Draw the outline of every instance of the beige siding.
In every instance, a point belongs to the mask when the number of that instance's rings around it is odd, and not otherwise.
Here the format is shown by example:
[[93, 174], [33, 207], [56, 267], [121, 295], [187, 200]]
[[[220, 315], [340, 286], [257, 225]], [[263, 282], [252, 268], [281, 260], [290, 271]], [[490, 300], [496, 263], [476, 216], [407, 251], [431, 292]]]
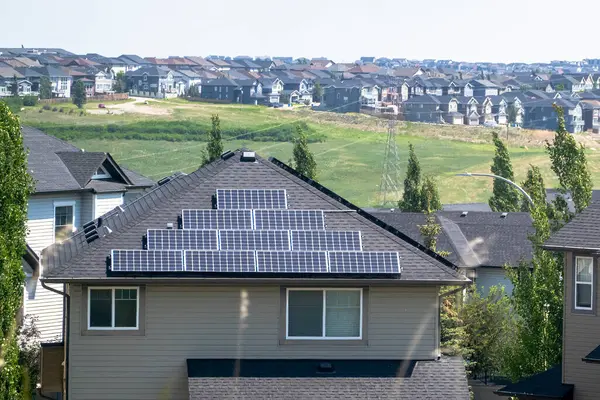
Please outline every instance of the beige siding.
[[[36, 279], [27, 290], [25, 301], [25, 313], [36, 318], [36, 325], [40, 332], [40, 340], [42, 343], [47, 342], [57, 342], [62, 340], [62, 331], [63, 323], [62, 319], [63, 311], [63, 296], [57, 294], [43, 288], [39, 279]], [[48, 286], [60, 291], [63, 291], [63, 284], [48, 284]]]
[[[71, 399], [187, 399], [187, 379], [185, 362], [188, 358], [331, 358], [394, 359], [431, 359], [435, 356], [437, 287], [392, 288], [374, 287], [369, 288], [367, 336], [369, 344], [347, 344], [320, 342], [296, 344], [279, 344], [280, 315], [280, 286], [240, 287], [199, 286], [191, 287], [146, 286], [145, 336], [95, 336], [81, 335], [82, 324], [81, 317], [81, 286], [71, 286], [71, 312], [70, 383]], [[247, 307], [241, 306], [244, 295], [247, 300]]]
[[578, 314], [573, 312], [574, 297], [573, 278], [573, 254], [568, 252], [566, 260], [565, 278], [566, 288], [565, 316], [563, 350], [563, 382], [575, 385], [574, 400], [596, 400], [600, 391], [600, 365], [587, 363], [581, 360], [585, 356], [600, 344], [600, 317], [597, 312], [600, 299], [598, 288], [598, 276], [597, 259], [594, 265], [595, 302], [596, 314]]
[[123, 204], [123, 195], [122, 191], [117, 193], [104, 193], [95, 195], [95, 202], [94, 219], [99, 217], [105, 214], [113, 209], [118, 206]]

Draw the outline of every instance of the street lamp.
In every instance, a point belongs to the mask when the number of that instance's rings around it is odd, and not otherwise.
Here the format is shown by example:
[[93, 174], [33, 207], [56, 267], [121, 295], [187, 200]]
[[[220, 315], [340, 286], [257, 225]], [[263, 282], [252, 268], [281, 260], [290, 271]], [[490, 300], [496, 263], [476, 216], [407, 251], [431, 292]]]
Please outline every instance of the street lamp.
[[514, 182], [501, 176], [485, 173], [472, 173], [466, 172], [464, 173], [456, 174], [456, 176], [465, 176], [470, 177], [474, 176], [479, 177], [479, 176], [484, 177], [490, 177], [495, 179], [499, 179], [506, 182], [519, 190], [524, 196], [528, 201], [532, 207], [536, 207], [532, 199], [529, 195], [524, 189]]

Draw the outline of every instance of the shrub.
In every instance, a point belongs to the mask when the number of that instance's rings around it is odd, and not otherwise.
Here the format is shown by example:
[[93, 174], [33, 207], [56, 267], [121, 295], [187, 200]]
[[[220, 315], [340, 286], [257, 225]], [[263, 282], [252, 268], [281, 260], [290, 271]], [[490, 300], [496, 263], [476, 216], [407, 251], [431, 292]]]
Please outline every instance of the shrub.
[[45, 104], [42, 108], [45, 110], [51, 110], [51, 106], [49, 104]]
[[27, 96], [23, 97], [23, 105], [26, 106], [33, 106], [37, 105], [38, 98], [35, 96]]
[[59, 110], [60, 113], [63, 113], [64, 111], [65, 110], [61, 107]]
[[85, 113], [82, 109], [79, 113], [80, 116], [84, 116], [85, 114]]
[[58, 110], [57, 107], [53, 107], [52, 110], [54, 112], [56, 112]]
[[43, 112], [43, 110], [41, 107], [38, 112], [41, 113]]
[[70, 115], [74, 113], [74, 110], [72, 109], [70, 109], [68, 114]]

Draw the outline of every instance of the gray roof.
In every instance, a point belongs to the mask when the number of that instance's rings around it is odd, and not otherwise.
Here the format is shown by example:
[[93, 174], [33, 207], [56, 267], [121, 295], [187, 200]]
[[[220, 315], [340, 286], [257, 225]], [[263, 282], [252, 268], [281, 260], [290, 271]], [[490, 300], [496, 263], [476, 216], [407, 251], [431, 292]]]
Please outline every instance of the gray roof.
[[[403, 270], [401, 276], [391, 279], [400, 282], [415, 282], [437, 284], [458, 284], [468, 282], [451, 263], [420, 245], [405, 235], [388, 226], [315, 182], [303, 180], [302, 176], [277, 160], [265, 160], [259, 157], [255, 163], [240, 161], [241, 151], [236, 151], [232, 157], [218, 160], [192, 173], [159, 186], [126, 205], [123, 212], [116, 210], [111, 216], [104, 216], [102, 224], [109, 227], [113, 233], [107, 233], [105, 229], [99, 229], [100, 238], [89, 244], [80, 232], [61, 244], [56, 244], [45, 249], [43, 255], [43, 264], [48, 271], [46, 278], [57, 281], [107, 279], [106, 258], [112, 249], [140, 249], [142, 237], [149, 228], [165, 227], [168, 222], [176, 224], [182, 209], [209, 209], [213, 207], [212, 199], [217, 188], [236, 188], [240, 189], [261, 188], [286, 189], [289, 208], [325, 210], [327, 229], [361, 231], [364, 251], [399, 251]], [[156, 281], [165, 278], [148, 278]]]
[[[35, 182], [35, 193], [63, 191], [76, 191], [84, 189], [96, 189], [87, 185], [90, 181], [91, 177], [100, 165], [106, 160], [111, 164], [115, 164], [108, 153], [83, 152], [78, 148], [66, 142], [44, 133], [37, 129], [29, 127], [22, 127], [25, 147], [29, 150], [28, 159], [28, 168]], [[153, 184], [151, 180], [131, 171], [117, 166], [115, 170], [115, 175], [123, 174], [125, 183], [111, 182], [98, 183], [99, 187], [106, 189], [112, 188], [122, 190], [127, 186], [149, 187]]]
[[444, 204], [442, 210], [445, 211], [477, 211], [490, 212], [492, 211], [488, 203], [455, 203], [451, 204]]
[[[493, 267], [503, 267], [506, 263], [516, 266], [521, 259], [530, 260], [532, 249], [528, 236], [533, 232], [532, 220], [528, 213], [509, 213], [503, 218], [502, 213], [490, 212], [468, 212], [464, 217], [462, 211], [442, 211], [436, 213], [437, 222], [442, 228], [438, 238], [437, 249], [450, 252], [448, 260], [461, 267], [469, 268], [482, 266]], [[373, 215], [406, 234], [420, 243], [424, 243], [424, 239], [420, 233], [419, 226], [425, 224], [425, 215], [421, 213], [412, 213], [386, 210], [370, 211]]]
[[498, 85], [493, 82], [487, 80], [473, 79], [475, 80], [470, 80], [469, 83], [474, 87], [478, 87], [495, 88], [499, 88]]
[[375, 399], [418, 400], [469, 400], [469, 392], [464, 365], [462, 358], [444, 357], [438, 361], [418, 361], [410, 377], [393, 378], [370, 377], [348, 378], [325, 377], [289, 378], [222, 377], [188, 378], [189, 400], [248, 399], [309, 400], [316, 399], [330, 400]]
[[600, 250], [600, 201], [593, 201], [590, 206], [577, 215], [574, 219], [549, 238], [543, 246], [554, 249], [579, 249]]

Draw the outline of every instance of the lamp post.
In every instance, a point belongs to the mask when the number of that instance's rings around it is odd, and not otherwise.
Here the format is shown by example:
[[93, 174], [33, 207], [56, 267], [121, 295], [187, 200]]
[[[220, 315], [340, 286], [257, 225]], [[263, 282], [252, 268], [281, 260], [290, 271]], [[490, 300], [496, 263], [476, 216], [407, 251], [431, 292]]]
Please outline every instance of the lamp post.
[[473, 177], [471, 176], [480, 177], [490, 177], [495, 179], [499, 179], [506, 182], [519, 190], [524, 196], [528, 201], [532, 207], [536, 207], [532, 199], [529, 195], [524, 189], [514, 182], [501, 176], [485, 173], [472, 173], [466, 172], [464, 173], [456, 174], [456, 176], [462, 176]]

